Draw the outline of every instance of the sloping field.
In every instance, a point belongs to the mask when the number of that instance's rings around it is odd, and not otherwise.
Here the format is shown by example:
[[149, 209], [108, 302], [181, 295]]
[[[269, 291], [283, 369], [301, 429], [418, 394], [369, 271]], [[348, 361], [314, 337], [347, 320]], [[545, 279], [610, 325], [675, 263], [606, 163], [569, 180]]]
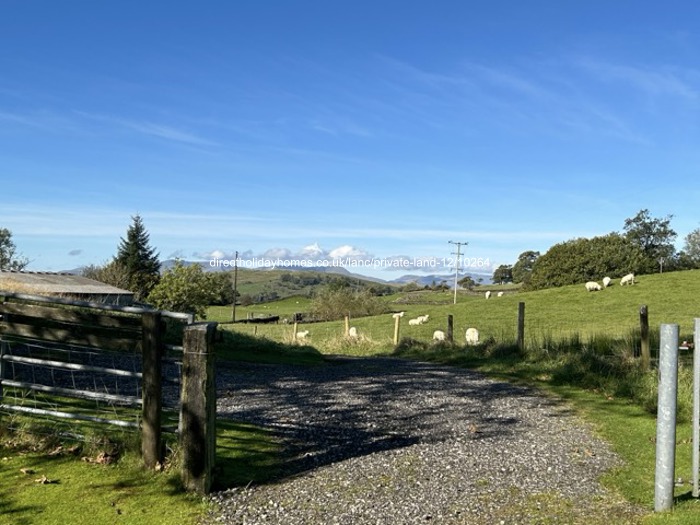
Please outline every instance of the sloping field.
[[[617, 278], [609, 288], [596, 292], [587, 292], [582, 284], [531, 292], [506, 293], [503, 297], [492, 296], [488, 301], [483, 295], [459, 295], [457, 305], [452, 305], [452, 292], [430, 292], [425, 295], [426, 304], [404, 305], [397, 301], [391, 303], [392, 311], [407, 311], [401, 322], [400, 336], [430, 341], [435, 330], [446, 330], [448, 315], [453, 315], [456, 341], [462, 342], [467, 327], [477, 327], [482, 339], [515, 340], [518, 303], [525, 302], [526, 330], [526, 341], [537, 341], [547, 338], [557, 339], [577, 335], [583, 339], [598, 335], [626, 337], [639, 328], [639, 310], [641, 305], [648, 305], [650, 326], [654, 331], [662, 323], [679, 323], [682, 338], [691, 338], [694, 317], [700, 317], [700, 270], [679, 272], [639, 276], [634, 286], [621, 286]], [[350, 324], [376, 349], [391, 347], [394, 330], [394, 320], [390, 314], [352, 320]], [[338, 321], [305, 325], [299, 329], [310, 330], [308, 343], [324, 352], [337, 350], [337, 342], [344, 335], [344, 322]], [[236, 330], [281, 341], [291, 341], [292, 325], [280, 325], [254, 326], [236, 325]], [[295, 305], [302, 310], [309, 308], [308, 300], [293, 304], [288, 301], [257, 306], [253, 309], [286, 316]], [[408, 319], [425, 314], [430, 315], [429, 322], [419, 326], [409, 326]], [[218, 321], [216, 311], [212, 311], [211, 319]], [[230, 320], [224, 312], [222, 320]], [[442, 301], [449, 304], [434, 304]], [[245, 316], [242, 308], [239, 315]]]

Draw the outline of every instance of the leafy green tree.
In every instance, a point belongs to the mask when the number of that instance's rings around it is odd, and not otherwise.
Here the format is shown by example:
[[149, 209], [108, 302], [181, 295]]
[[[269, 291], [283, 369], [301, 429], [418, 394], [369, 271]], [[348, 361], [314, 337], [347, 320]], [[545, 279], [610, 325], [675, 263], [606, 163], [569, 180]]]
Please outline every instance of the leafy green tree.
[[129, 289], [130, 285], [130, 278], [125, 267], [114, 260], [101, 266], [95, 265], [90, 265], [82, 268], [81, 275], [88, 278], [123, 289]]
[[24, 269], [29, 263], [28, 259], [18, 254], [16, 246], [13, 240], [11, 231], [5, 228], [0, 228], [0, 270], [11, 270], [20, 271]]
[[472, 290], [476, 285], [476, 283], [472, 277], [470, 276], [466, 276], [457, 281], [459, 285], [468, 290]]
[[367, 290], [354, 290], [348, 287], [338, 288], [331, 286], [327, 286], [316, 295], [311, 304], [311, 311], [315, 318], [322, 320], [335, 320], [342, 319], [347, 313], [352, 317], [358, 317], [376, 315], [388, 312], [388, 304], [374, 296]]
[[639, 247], [623, 236], [617, 233], [612, 233], [608, 235], [591, 238], [577, 238], [554, 245], [535, 262], [528, 284], [528, 288], [537, 289], [581, 283], [591, 280], [600, 280], [606, 276], [614, 277], [621, 276], [630, 272], [638, 272], [639, 265], [643, 262], [643, 255]]
[[689, 233], [684, 239], [684, 244], [683, 253], [687, 259], [687, 267], [694, 268], [700, 268], [700, 228], [697, 228]]
[[422, 288], [414, 281], [410, 281], [401, 287], [400, 290], [403, 292], [412, 292], [420, 290]]
[[129, 285], [128, 289], [135, 293], [135, 300], [144, 300], [159, 281], [160, 275], [160, 263], [158, 259], [158, 254], [149, 244], [149, 236], [140, 216], [136, 215], [132, 219], [132, 225], [128, 228], [126, 239], [122, 238], [114, 261], [124, 268], [129, 278]]
[[[233, 272], [211, 272], [206, 274], [207, 278], [211, 280], [211, 284], [216, 293], [216, 295], [211, 304], [216, 305], [229, 305], [233, 303], [234, 294], [233, 285]], [[241, 296], [239, 292], [236, 292], [237, 296]]]
[[513, 269], [512, 265], [499, 265], [494, 272], [492, 278], [492, 282], [496, 284], [503, 284], [513, 282]]
[[148, 296], [148, 302], [160, 309], [174, 311], [192, 313], [197, 317], [202, 319], [206, 317], [206, 308], [217, 299], [216, 283], [203, 270], [201, 266], [197, 264], [186, 266], [178, 260], [175, 265], [164, 273], [159, 282], [152, 290]]
[[520, 254], [517, 261], [512, 268], [512, 279], [513, 283], [523, 283], [527, 285], [535, 263], [540, 256], [540, 251], [527, 251]]
[[626, 219], [624, 223], [625, 236], [631, 242], [640, 248], [643, 258], [638, 269], [638, 273], [651, 273], [658, 270], [661, 262], [665, 265], [671, 265], [676, 250], [673, 243], [678, 234], [669, 226], [673, 215], [669, 215], [664, 218], [653, 218], [648, 209], [641, 209], [634, 217]]

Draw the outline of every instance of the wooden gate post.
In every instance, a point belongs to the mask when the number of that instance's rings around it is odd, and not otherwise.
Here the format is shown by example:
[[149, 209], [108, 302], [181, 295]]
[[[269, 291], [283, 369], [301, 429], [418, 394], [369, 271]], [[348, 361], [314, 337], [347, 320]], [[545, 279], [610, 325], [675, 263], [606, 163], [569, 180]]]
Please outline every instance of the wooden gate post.
[[216, 333], [217, 323], [202, 323], [187, 326], [184, 333], [181, 395], [180, 434], [180, 446], [182, 453], [182, 462], [181, 479], [186, 490], [208, 495], [211, 489], [216, 448], [216, 392], [214, 338]]
[[162, 460], [161, 430], [162, 394], [162, 371], [161, 316], [160, 312], [145, 312], [142, 316], [142, 414], [141, 445], [142, 455], [145, 467], [153, 470]]
[[395, 321], [393, 340], [393, 345], [398, 345], [399, 340], [400, 326], [401, 317], [400, 315], [396, 315], [395, 317], [394, 315]]
[[640, 352], [642, 369], [646, 371], [650, 370], [651, 357], [650, 350], [649, 328], [648, 311], [647, 305], [642, 305], [640, 308], [640, 333], [641, 345]]
[[446, 336], [447, 340], [450, 344], [454, 342], [454, 328], [453, 315], [449, 314], [447, 318], [447, 332]]

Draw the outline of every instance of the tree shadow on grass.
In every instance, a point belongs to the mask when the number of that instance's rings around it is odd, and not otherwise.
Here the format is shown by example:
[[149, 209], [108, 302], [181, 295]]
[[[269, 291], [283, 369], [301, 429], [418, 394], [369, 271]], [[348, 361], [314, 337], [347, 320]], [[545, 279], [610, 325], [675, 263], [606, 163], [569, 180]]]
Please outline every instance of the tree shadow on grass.
[[215, 349], [219, 364], [225, 366], [237, 362], [249, 362], [275, 364], [293, 364], [306, 365], [321, 364], [325, 362], [324, 356], [316, 349], [310, 345], [294, 344], [285, 344], [263, 337], [252, 336], [229, 330], [218, 330], [219, 339], [215, 345]]

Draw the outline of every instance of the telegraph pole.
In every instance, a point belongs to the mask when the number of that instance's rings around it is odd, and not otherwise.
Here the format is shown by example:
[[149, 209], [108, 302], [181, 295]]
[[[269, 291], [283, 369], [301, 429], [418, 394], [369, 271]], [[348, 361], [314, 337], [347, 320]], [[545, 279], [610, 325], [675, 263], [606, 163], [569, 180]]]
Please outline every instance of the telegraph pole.
[[457, 300], [457, 288], [458, 274], [461, 262], [461, 246], [463, 245], [467, 246], [468, 242], [460, 242], [448, 241], [449, 244], [453, 244], [457, 246], [457, 251], [450, 254], [456, 255], [455, 266], [455, 271], [454, 294], [454, 300], [453, 304], [456, 304]]

